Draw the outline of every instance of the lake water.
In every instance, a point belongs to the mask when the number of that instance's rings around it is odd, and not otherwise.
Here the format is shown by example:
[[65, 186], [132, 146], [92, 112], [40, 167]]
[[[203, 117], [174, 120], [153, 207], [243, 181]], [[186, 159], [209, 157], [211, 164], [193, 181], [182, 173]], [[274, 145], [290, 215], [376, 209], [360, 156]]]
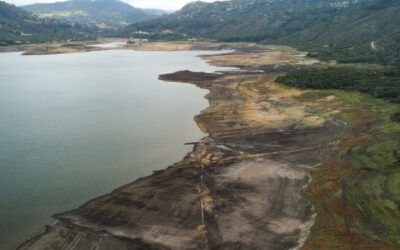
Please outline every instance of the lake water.
[[158, 75], [185, 69], [210, 72], [221, 69], [209, 65], [196, 56], [204, 52], [142, 52], [115, 50], [98, 52], [36, 56], [23, 56], [19, 53], [0, 53], [0, 249], [10, 249], [18, 243], [43, 230], [43, 225], [53, 223], [52, 214], [72, 209], [94, 197], [109, 192], [119, 186], [151, 173], [181, 159], [191, 148], [183, 143], [199, 140], [203, 135], [192, 118], [208, 105], [204, 97], [206, 91], [189, 84], [167, 83], [158, 80]]

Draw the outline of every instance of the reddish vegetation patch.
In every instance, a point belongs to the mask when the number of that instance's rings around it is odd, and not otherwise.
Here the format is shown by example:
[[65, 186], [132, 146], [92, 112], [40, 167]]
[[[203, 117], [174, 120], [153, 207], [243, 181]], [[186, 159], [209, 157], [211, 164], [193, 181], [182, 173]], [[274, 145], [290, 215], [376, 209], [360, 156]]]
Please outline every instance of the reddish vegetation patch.
[[370, 141], [368, 137], [360, 133], [364, 127], [373, 122], [373, 117], [364, 114], [360, 111], [353, 110], [349, 110], [342, 114], [345, 118], [351, 124], [351, 128], [347, 131], [339, 145], [336, 157], [320, 165], [311, 172], [313, 180], [309, 187], [308, 195], [315, 208], [317, 215], [316, 221], [309, 238], [302, 249], [367, 249], [375, 250], [384, 249], [393, 249], [393, 247], [381, 242], [371, 240], [365, 237], [350, 225], [355, 221], [360, 217], [361, 213], [358, 208], [353, 202], [348, 191], [355, 182], [356, 178], [363, 174], [363, 170], [356, 168], [345, 160], [347, 152], [351, 149], [358, 146], [369, 144]]
[[348, 204], [346, 209], [341, 195], [342, 189], [340, 182], [340, 165], [333, 161], [326, 163], [315, 169], [312, 173], [314, 179], [309, 188], [309, 196], [317, 212], [317, 216], [314, 228], [303, 249], [387, 249], [391, 249], [391, 247], [379, 242], [369, 240], [352, 228], [348, 233], [344, 219], [347, 212], [352, 220], [359, 217], [359, 211], [352, 203]]

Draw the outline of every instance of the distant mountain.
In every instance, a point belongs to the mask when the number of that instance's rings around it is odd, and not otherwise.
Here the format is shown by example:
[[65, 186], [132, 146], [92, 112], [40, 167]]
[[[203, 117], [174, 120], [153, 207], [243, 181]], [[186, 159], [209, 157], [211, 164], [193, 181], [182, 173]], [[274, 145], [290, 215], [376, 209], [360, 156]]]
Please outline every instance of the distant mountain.
[[169, 37], [181, 37], [208, 38], [226, 41], [254, 41], [258, 42], [286, 44], [310, 51], [312, 55], [325, 59], [335, 59], [347, 62], [360, 62], [365, 61], [392, 64], [400, 64], [400, 14], [400, 0], [233, 0], [210, 3], [198, 2], [190, 3], [176, 13], [151, 21], [134, 24], [128, 27], [126, 33], [141, 31], [149, 32], [152, 34], [167, 33]]
[[55, 40], [59, 41], [66, 40], [81, 40], [93, 38], [88, 29], [80, 25], [68, 23], [60, 21], [40, 18], [22, 9], [4, 2], [0, 1], [0, 45], [20, 44], [52, 41]]
[[115, 26], [125, 25], [141, 21], [153, 19], [159, 17], [166, 13], [158, 10], [148, 10], [136, 8], [119, 0], [71, 0], [71, 1], [48, 3], [42, 3], [29, 5], [21, 7], [26, 10], [36, 14], [42, 17], [62, 19], [83, 24], [94, 24], [101, 28], [105, 28]]

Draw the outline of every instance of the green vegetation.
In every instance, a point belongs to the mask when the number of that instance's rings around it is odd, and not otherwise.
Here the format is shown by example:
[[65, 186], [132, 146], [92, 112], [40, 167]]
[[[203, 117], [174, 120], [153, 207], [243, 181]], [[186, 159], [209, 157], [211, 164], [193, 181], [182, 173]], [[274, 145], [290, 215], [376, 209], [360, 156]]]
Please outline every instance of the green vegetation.
[[369, 62], [393, 65], [400, 65], [400, 4], [399, 0], [361, 0], [357, 1], [327, 0], [304, 1], [288, 0], [234, 0], [211, 3], [195, 2], [186, 6], [181, 10], [171, 15], [156, 20], [134, 24], [127, 29], [126, 34], [135, 31], [145, 31], [153, 33], [158, 33], [167, 30], [189, 37], [200, 38], [206, 38], [232, 42], [240, 41], [255, 42], [270, 44], [286, 44], [304, 50], [309, 51], [311, 56], [326, 60], [336, 60], [340, 62]]
[[[400, 215], [400, 124], [396, 119], [399, 115], [400, 105], [383, 99], [375, 98], [367, 94], [349, 91], [326, 89], [308, 91], [298, 98], [310, 101], [324, 100], [327, 96], [335, 96], [334, 102], [327, 104], [326, 108], [338, 110], [334, 117], [346, 122], [349, 126], [337, 147], [337, 154], [311, 171], [313, 180], [308, 191], [308, 195], [314, 206], [318, 215], [304, 249], [398, 249], [400, 245], [400, 223], [398, 219]], [[347, 226], [344, 218], [348, 218]], [[347, 198], [345, 203], [343, 193]]]
[[393, 168], [385, 171], [378, 172], [365, 178], [358, 183], [354, 189], [353, 196], [358, 203], [360, 207], [362, 207], [366, 214], [373, 215], [362, 218], [360, 222], [356, 226], [359, 230], [364, 232], [368, 235], [372, 235], [372, 236], [378, 232], [384, 237], [394, 242], [400, 242], [399, 232], [400, 230], [400, 221], [394, 218], [399, 218], [400, 214], [400, 169]]
[[361, 216], [354, 220], [353, 226], [365, 235], [373, 239], [375, 238], [385, 241], [400, 244], [400, 221], [397, 219], [400, 218], [400, 159], [399, 155], [400, 149], [400, 123], [392, 119], [393, 116], [397, 116], [400, 108], [398, 104], [390, 104], [384, 101], [372, 98], [364, 97], [355, 103], [351, 103], [355, 108], [359, 108], [368, 122], [364, 122], [363, 128], [357, 128], [357, 132], [358, 136], [363, 137], [364, 143], [349, 148], [345, 153], [344, 158], [351, 170], [348, 175], [356, 176], [351, 186], [351, 196], [355, 204], [361, 211]]
[[303, 70], [279, 77], [276, 81], [295, 87], [315, 89], [340, 89], [348, 91], [363, 92], [385, 100], [377, 99], [356, 93], [331, 90], [325, 90], [338, 97], [342, 105], [348, 106], [348, 111], [341, 115], [340, 119], [346, 120], [353, 128], [351, 139], [347, 139], [347, 144], [340, 161], [342, 166], [347, 166], [347, 170], [342, 170], [342, 174], [347, 178], [352, 179], [351, 192], [355, 206], [361, 209], [361, 216], [353, 221], [353, 226], [370, 238], [400, 244], [400, 221], [393, 218], [400, 218], [400, 106], [396, 104], [389, 104], [386, 100], [396, 103], [400, 103], [400, 68], [365, 68], [348, 67], [347, 66]]
[[159, 10], [149, 10], [136, 8], [128, 4], [118, 0], [98, 0], [94, 1], [90, 0], [72, 0], [68, 1], [51, 3], [39, 3], [21, 7], [41, 17], [60, 19], [87, 25], [90, 24], [103, 29], [115, 29], [122, 26], [141, 21], [153, 19], [166, 13]]
[[[45, 4], [35, 4], [19, 8], [13, 5], [0, 1], [0, 46], [7, 45], [61, 41], [88, 40], [94, 39], [99, 36], [117, 36], [121, 35], [120, 28], [125, 25], [139, 21], [147, 20], [161, 16], [166, 12], [152, 9], [148, 10], [135, 8], [130, 5], [117, 0], [71, 0], [73, 1], [60, 2]], [[153, 39], [160, 39], [159, 34]], [[33, 12], [33, 14], [27, 11]]]
[[[304, 50], [310, 51], [310, 55], [325, 60], [333, 59], [342, 62], [369, 62], [393, 65], [400, 65], [400, 31], [399, 26], [400, 22], [400, 18], [398, 14], [400, 11], [400, 2], [395, 0], [363, 0], [355, 4], [346, 8], [337, 9], [327, 8], [312, 11], [311, 17], [307, 12], [307, 18], [300, 16], [298, 20], [300, 22], [304, 19], [309, 19], [315, 16], [314, 20], [315, 24], [294, 33], [283, 36], [277, 41], [290, 44]], [[326, 21], [325, 19], [320, 17], [326, 17]]]
[[356, 91], [368, 93], [377, 98], [383, 98], [391, 101], [400, 103], [400, 68], [370, 68], [366, 67], [362, 68], [343, 66], [345, 67], [338, 67], [320, 68], [308, 69], [295, 72], [279, 77], [277, 81], [293, 87], [319, 89], [339, 89], [351, 91]]
[[36, 43], [52, 41], [57, 41], [86, 40], [95, 38], [95, 35], [91, 29], [84, 26], [55, 20], [39, 18], [21, 9], [9, 4], [0, 1], [0, 45], [26, 44], [27, 43]]
[[400, 124], [400, 111], [398, 112], [397, 112], [391, 115], [391, 120], [395, 122], [399, 122]]

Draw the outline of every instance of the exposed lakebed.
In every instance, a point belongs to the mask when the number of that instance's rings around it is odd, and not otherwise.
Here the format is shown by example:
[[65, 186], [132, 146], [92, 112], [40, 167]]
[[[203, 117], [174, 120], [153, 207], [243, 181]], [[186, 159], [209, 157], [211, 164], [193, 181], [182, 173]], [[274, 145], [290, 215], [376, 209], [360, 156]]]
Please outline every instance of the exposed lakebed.
[[54, 223], [50, 215], [76, 207], [91, 198], [106, 193], [119, 186], [180, 160], [191, 148], [183, 143], [200, 140], [204, 135], [193, 122], [193, 117], [208, 105], [203, 97], [207, 92], [191, 85], [158, 81], [158, 75], [184, 69], [209, 72], [221, 69], [208, 64], [196, 56], [207, 52], [142, 52], [117, 50], [84, 53], [37, 56], [23, 56], [19, 53], [0, 53], [0, 249], [8, 249], [42, 230], [44, 225]]

